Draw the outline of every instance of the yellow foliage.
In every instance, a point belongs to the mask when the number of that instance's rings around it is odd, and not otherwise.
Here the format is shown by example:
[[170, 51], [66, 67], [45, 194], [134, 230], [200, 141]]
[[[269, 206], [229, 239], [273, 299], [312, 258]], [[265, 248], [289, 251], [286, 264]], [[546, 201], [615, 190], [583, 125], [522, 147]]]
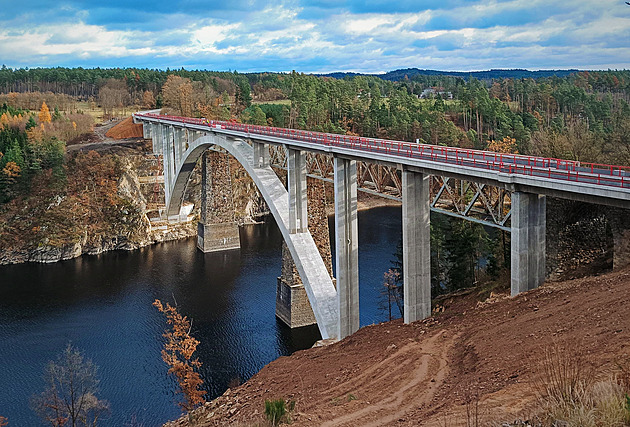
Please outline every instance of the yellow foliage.
[[0, 125], [8, 125], [9, 123], [9, 118], [6, 112], [0, 116]]
[[76, 122], [72, 121], [72, 125], [74, 130], [76, 131], [77, 130], [77, 126]]
[[43, 102], [38, 116], [40, 123], [50, 123], [52, 119], [49, 109], [45, 102]]
[[488, 145], [487, 150], [499, 153], [512, 154], [518, 154], [518, 151], [515, 139], [510, 137], [504, 137], [503, 140], [499, 141], [492, 140]]
[[20, 168], [15, 162], [7, 162], [7, 163], [4, 168], [3, 171], [9, 178], [16, 178], [20, 176], [21, 169]]
[[43, 139], [45, 130], [43, 124], [41, 124], [40, 127], [34, 127], [27, 131], [27, 137], [28, 139], [31, 143], [44, 140]]

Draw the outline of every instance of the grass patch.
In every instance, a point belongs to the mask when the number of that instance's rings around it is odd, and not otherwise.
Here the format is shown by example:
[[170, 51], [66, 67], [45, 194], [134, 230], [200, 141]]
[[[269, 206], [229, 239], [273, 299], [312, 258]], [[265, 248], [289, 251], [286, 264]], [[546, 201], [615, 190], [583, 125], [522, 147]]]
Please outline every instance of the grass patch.
[[591, 427], [610, 426], [630, 426], [630, 393], [627, 374], [630, 370], [630, 365], [627, 361], [619, 365], [622, 369], [603, 379], [597, 379], [594, 368], [588, 363], [587, 356], [579, 342], [563, 346], [556, 344], [544, 349], [544, 358], [541, 367], [542, 377], [534, 384], [540, 400], [540, 426], [555, 426], [559, 425]]
[[258, 101], [256, 100], [252, 101], [252, 104], [259, 104], [257, 105], [265, 104], [269, 104], [286, 105], [290, 106], [291, 104], [291, 100], [287, 99], [281, 99], [283, 100], [265, 101]]
[[286, 401], [283, 399], [273, 399], [271, 400], [265, 400], [265, 408], [264, 412], [267, 419], [271, 425], [275, 427], [283, 423], [291, 423], [290, 413], [294, 411], [295, 407], [295, 400]]

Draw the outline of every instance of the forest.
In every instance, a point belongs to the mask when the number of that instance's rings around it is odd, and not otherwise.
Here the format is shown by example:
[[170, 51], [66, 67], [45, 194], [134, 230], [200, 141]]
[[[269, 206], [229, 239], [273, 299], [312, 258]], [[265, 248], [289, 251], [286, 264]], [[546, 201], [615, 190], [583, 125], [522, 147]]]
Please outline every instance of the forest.
[[[567, 71], [563, 73], [525, 72], [521, 70], [497, 70], [468, 76], [402, 70], [379, 76], [369, 75], [319, 76], [300, 73], [259, 73], [217, 72], [186, 70], [47, 68], [11, 69], [3, 66], [0, 71], [0, 206], [20, 195], [28, 194], [38, 176], [46, 176], [46, 182], [60, 186], [65, 182], [68, 159], [64, 159], [64, 142], [88, 131], [91, 125], [77, 105], [100, 106], [106, 118], [137, 109], [160, 108], [174, 114], [257, 124], [497, 151], [630, 166], [630, 71]], [[433, 220], [436, 276], [433, 281], [437, 291], [471, 284], [478, 280], [480, 270], [496, 275], [509, 264], [505, 235], [489, 235], [481, 226], [442, 218]]]

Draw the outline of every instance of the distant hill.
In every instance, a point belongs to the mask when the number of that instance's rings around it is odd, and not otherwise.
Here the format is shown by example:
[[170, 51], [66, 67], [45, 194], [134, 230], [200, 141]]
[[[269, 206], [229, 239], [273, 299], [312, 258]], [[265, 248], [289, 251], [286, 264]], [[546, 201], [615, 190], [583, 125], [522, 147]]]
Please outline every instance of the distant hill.
[[462, 72], [452, 71], [427, 70], [415, 68], [402, 69], [391, 71], [384, 74], [366, 74], [347, 72], [335, 72], [327, 74], [318, 74], [321, 76], [331, 77], [339, 79], [360, 75], [380, 77], [385, 80], [394, 81], [403, 80], [406, 76], [410, 79], [416, 75], [433, 76], [449, 76], [460, 77], [466, 80], [472, 77], [481, 80], [485, 80], [505, 78], [519, 79], [524, 78], [534, 78], [532, 79], [544, 78], [553, 76], [564, 77], [580, 71], [576, 69], [566, 70], [546, 70], [532, 71], [524, 69], [495, 69], [484, 71]]

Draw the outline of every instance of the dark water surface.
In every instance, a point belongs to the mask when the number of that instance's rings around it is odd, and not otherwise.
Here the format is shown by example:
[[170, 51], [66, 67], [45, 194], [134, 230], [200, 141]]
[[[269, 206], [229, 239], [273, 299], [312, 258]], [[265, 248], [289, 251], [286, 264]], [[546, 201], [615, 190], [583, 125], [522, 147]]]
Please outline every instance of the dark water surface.
[[[241, 227], [241, 250], [217, 254], [203, 254], [196, 250], [194, 239], [162, 244], [131, 252], [116, 252], [84, 257], [54, 264], [28, 264], [0, 267], [0, 415], [8, 417], [10, 427], [43, 425], [29, 408], [29, 397], [44, 390], [42, 375], [45, 367], [70, 341], [99, 367], [100, 387], [99, 397], [110, 401], [111, 415], [99, 425], [108, 426], [142, 425], [154, 426], [179, 416], [175, 384], [166, 374], [167, 368], [160, 356], [165, 319], [151, 304], [157, 298], [170, 302], [175, 298], [182, 313], [193, 319], [193, 335], [201, 341], [196, 354], [203, 363], [202, 374], [209, 399], [221, 395], [232, 381], [245, 381], [273, 359], [311, 346], [320, 337], [316, 326], [291, 330], [275, 319], [275, 290], [281, 264], [281, 235], [271, 219], [263, 224]], [[387, 314], [382, 308], [381, 285], [383, 272], [389, 268], [401, 233], [400, 208], [375, 208], [359, 214], [359, 244], [361, 325], [387, 320]]]

